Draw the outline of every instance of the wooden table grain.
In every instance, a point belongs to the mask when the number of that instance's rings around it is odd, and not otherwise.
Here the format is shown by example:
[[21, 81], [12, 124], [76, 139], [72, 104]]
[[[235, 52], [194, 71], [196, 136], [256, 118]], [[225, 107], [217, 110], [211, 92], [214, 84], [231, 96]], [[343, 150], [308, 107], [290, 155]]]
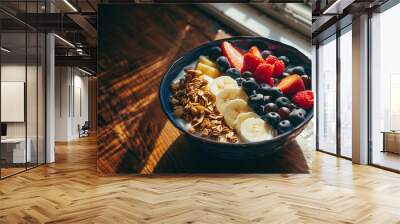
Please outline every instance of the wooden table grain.
[[313, 129], [311, 123], [306, 129], [295, 141], [290, 142], [279, 152], [271, 156], [254, 160], [242, 161], [227, 161], [211, 157], [194, 146], [168, 121], [161, 108], [158, 97], [158, 90], [160, 81], [168, 66], [179, 56], [205, 42], [226, 36], [239, 35], [206, 13], [192, 5], [180, 5], [166, 4], [164, 5], [109, 5], [99, 8], [99, 69], [100, 73], [98, 77], [98, 171], [104, 174], [123, 173], [137, 173], [141, 174], [162, 173], [307, 173], [311, 156], [307, 156], [312, 150]]

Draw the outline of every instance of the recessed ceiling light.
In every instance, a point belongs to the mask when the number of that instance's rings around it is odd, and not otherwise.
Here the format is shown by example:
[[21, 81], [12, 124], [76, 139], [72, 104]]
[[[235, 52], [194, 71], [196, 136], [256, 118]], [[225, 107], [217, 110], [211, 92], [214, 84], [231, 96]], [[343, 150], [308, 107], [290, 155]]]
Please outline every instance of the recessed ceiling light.
[[7, 53], [10, 53], [12, 51], [4, 47], [1, 47], [1, 49], [0, 47], [1, 51], [3, 51]]
[[[336, 9], [337, 12], [337, 9], [336, 8], [340, 1], [341, 0], [337, 0], [325, 10], [324, 11], [322, 14], [334, 14], [332, 11], [331, 13], [332, 9]], [[336, 12], [336, 14], [340, 14], [338, 13]]]
[[78, 10], [67, 0], [63, 0], [65, 4], [69, 6], [74, 12], [78, 12]]
[[343, 10], [352, 4], [356, 0], [336, 0], [321, 14], [326, 15], [328, 14], [335, 15], [343, 14]]
[[78, 70], [79, 70], [84, 73], [88, 75], [93, 75], [93, 74], [79, 67], [78, 66]]
[[58, 38], [60, 40], [69, 46], [73, 48], [75, 48], [75, 45], [74, 45], [70, 42], [60, 36], [56, 34], [53, 35]]

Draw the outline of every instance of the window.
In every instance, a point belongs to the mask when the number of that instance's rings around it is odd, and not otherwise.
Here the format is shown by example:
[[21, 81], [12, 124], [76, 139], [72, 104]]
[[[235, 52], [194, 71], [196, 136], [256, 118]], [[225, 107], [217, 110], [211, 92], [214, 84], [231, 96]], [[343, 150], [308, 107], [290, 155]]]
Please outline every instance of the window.
[[351, 26], [349, 26], [341, 32], [340, 41], [340, 106], [340, 154], [345, 157], [352, 158], [352, 35]]

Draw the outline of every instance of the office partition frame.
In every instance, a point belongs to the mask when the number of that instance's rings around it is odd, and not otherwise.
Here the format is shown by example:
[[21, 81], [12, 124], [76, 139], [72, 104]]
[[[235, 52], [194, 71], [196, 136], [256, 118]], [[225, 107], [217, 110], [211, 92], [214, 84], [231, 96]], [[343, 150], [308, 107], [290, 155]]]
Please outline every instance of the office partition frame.
[[[2, 33], [23, 33], [25, 36], [25, 85], [24, 89], [25, 93], [24, 101], [25, 143], [25, 169], [6, 176], [3, 175], [2, 171], [2, 167], [0, 167], [0, 180], [2, 180], [42, 165], [47, 163], [47, 113], [46, 115], [47, 102], [46, 98], [47, 94], [47, 83], [46, 79], [47, 75], [47, 32], [42, 32], [15, 17], [4, 9], [0, 8], [0, 12], [5, 14], [19, 23], [22, 23], [25, 29], [11, 32], [3, 31], [0, 23], [0, 46], [2, 46]], [[36, 64], [34, 64], [36, 67], [36, 128], [36, 136], [32, 136], [36, 139], [36, 161], [33, 165], [28, 167], [28, 155], [27, 151], [28, 143], [28, 123], [27, 104], [28, 62], [28, 33], [36, 34]], [[40, 56], [44, 62], [42, 65], [42, 85], [43, 90], [42, 94], [42, 108], [44, 115], [39, 119], [39, 48], [39, 35], [42, 34], [42, 50]], [[42, 156], [43, 162], [39, 162], [39, 120], [43, 122], [42, 131], [42, 147], [41, 151], [43, 152]], [[44, 1], [35, 0], [37, 1], [28, 1], [31, 3], [36, 3], [36, 12], [39, 13], [39, 3], [43, 3]], [[3, 62], [2, 54], [0, 52], [0, 83], [1, 81], [1, 69]], [[21, 2], [25, 4], [25, 12], [27, 12], [27, 0]], [[0, 159], [1, 157], [1, 145], [0, 143]], [[27, 17], [25, 13], [25, 22]], [[0, 95], [0, 104], [1, 102], [1, 93]], [[0, 124], [1, 122], [1, 114], [0, 116]], [[47, 6], [45, 10], [47, 11]], [[0, 110], [2, 109], [0, 105]]]

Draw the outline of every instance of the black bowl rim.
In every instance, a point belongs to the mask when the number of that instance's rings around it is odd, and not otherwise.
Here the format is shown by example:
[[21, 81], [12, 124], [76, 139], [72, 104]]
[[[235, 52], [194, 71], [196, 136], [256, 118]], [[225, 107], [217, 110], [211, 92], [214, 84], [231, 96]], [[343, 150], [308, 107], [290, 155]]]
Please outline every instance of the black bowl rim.
[[175, 118], [167, 112], [165, 106], [167, 102], [161, 97], [161, 87], [165, 85], [166, 79], [166, 75], [182, 60], [188, 55], [193, 53], [199, 49], [207, 47], [209, 45], [213, 45], [218, 44], [224, 41], [241, 40], [251, 39], [256, 40], [267, 41], [278, 45], [282, 45], [295, 51], [311, 62], [310, 58], [305, 55], [297, 49], [293, 47], [278, 41], [272, 40], [264, 37], [248, 36], [237, 36], [233, 37], [220, 39], [214, 41], [210, 41], [199, 46], [189, 51], [177, 59], [171, 64], [169, 66], [167, 70], [164, 74], [162, 79], [160, 83], [159, 90], [158, 94], [162, 109], [164, 113], [172, 124], [182, 132], [202, 142], [209, 144], [220, 145], [226, 147], [252, 147], [278, 141], [288, 137], [299, 129], [306, 125], [312, 118], [314, 114], [314, 108], [308, 113], [310, 113], [305, 120], [290, 131], [280, 135], [272, 139], [257, 142], [239, 143], [217, 142], [217, 141], [201, 137], [190, 133], [174, 121]]

